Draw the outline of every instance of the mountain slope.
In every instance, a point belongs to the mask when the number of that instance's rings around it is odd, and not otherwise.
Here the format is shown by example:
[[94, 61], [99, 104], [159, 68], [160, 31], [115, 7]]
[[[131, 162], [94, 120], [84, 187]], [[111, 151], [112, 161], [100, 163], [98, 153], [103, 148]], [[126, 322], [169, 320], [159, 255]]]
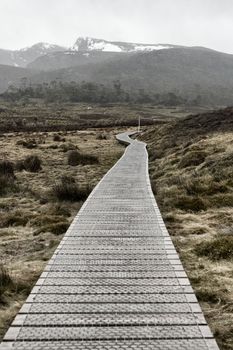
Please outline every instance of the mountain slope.
[[131, 89], [143, 89], [157, 93], [172, 92], [191, 98], [195, 98], [201, 94], [204, 103], [211, 102], [222, 104], [227, 104], [232, 103], [233, 89], [233, 55], [224, 54], [212, 50], [201, 48], [174, 48], [169, 50], [163, 50], [119, 56], [115, 57], [103, 63], [87, 64], [35, 75], [32, 79], [35, 82], [50, 81], [56, 79], [63, 81], [75, 81], [79, 82], [83, 80], [109, 84], [116, 80], [120, 80], [124, 88]]
[[20, 50], [8, 50], [0, 49], [0, 64], [9, 65], [17, 67], [26, 67], [29, 63], [33, 61], [39, 57], [52, 52], [63, 51], [65, 50], [65, 48], [60, 46], [46, 43], [39, 43], [30, 47], [24, 48]]
[[[188, 47], [154, 50], [150, 52], [128, 53], [104, 52], [95, 51], [83, 52], [82, 51], [74, 52], [67, 51], [58, 53], [51, 54], [51, 59], [47, 60], [47, 56], [38, 58], [36, 64], [33, 63], [28, 66], [35, 69], [31, 71], [24, 70], [25, 75], [30, 78], [30, 83], [41, 83], [48, 82], [55, 80], [67, 82], [72, 81], [80, 82], [87, 81], [110, 85], [113, 81], [120, 80], [124, 89], [133, 90], [144, 89], [146, 93], [154, 94], [157, 93], [162, 94], [172, 92], [189, 100], [197, 100], [199, 104], [232, 105], [233, 99], [233, 55], [225, 54], [212, 50], [199, 47], [188, 48]], [[4, 73], [6, 78], [3, 85], [0, 78], [0, 88], [7, 85], [6, 80], [14, 82], [14, 75], [12, 71], [8, 78], [6, 74], [10, 70], [9, 65]], [[48, 71], [40, 71], [35, 74], [36, 68], [43, 69], [47, 69]], [[56, 69], [56, 67], [62, 67], [62, 69]], [[15, 71], [19, 75], [19, 71]]]
[[108, 60], [123, 54], [123, 53], [110, 52], [92, 51], [88, 52], [74, 51], [64, 51], [62, 52], [56, 52], [45, 55], [39, 57], [28, 65], [27, 67], [33, 69], [44, 71], [51, 71], [51, 70], [67, 68], [92, 63], [91, 64], [104, 62]]
[[66, 51], [49, 53], [43, 56], [40, 56], [35, 60], [28, 65], [29, 68], [40, 70], [52, 70], [71, 67], [83, 64], [103, 62], [110, 58], [118, 57], [121, 55], [131, 54], [139, 52], [150, 52], [155, 50], [168, 49], [174, 48], [176, 46], [165, 44], [156, 44], [152, 45], [121, 42], [112, 42], [100, 39], [89, 38], [89, 37], [84, 38], [80, 37], [70, 49]]
[[[8, 50], [0, 49], [0, 64], [9, 65], [19, 67], [25, 67], [29, 65], [34, 61], [33, 68], [39, 69], [43, 68], [44, 61], [47, 71], [49, 66], [53, 69], [65, 68], [74, 65], [72, 60], [68, 56], [75, 55], [75, 52], [89, 53], [94, 52], [104, 53], [108, 52], [113, 54], [143, 51], [148, 51], [173, 48], [175, 47], [174, 45], [164, 44], [137, 44], [121, 42], [114, 42], [86, 37], [87, 38], [79, 37], [71, 48], [67, 48], [60, 46], [41, 42], [29, 47], [18, 50]], [[60, 53], [66, 51], [66, 56], [64, 56]], [[37, 61], [39, 57], [41, 60]]]

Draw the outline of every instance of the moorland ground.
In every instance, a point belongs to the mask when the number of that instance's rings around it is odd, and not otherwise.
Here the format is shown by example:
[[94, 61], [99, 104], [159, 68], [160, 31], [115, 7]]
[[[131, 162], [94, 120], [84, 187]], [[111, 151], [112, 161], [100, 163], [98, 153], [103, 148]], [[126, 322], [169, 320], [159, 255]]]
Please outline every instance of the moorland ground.
[[153, 190], [167, 227], [178, 251], [204, 313], [221, 349], [233, 349], [233, 220], [233, 108], [189, 117], [160, 126], [152, 127], [143, 134], [142, 138], [148, 145], [150, 164], [150, 176]]
[[79, 104], [49, 105], [36, 103], [28, 105], [3, 103], [0, 107], [0, 141], [1, 153], [0, 176], [0, 251], [1, 261], [0, 284], [0, 338], [2, 337], [61, 239], [64, 233], [90, 191], [123, 152], [124, 148], [115, 141], [115, 134], [137, 124], [138, 116], [142, 116], [143, 132], [142, 139], [147, 142], [150, 159], [150, 175], [153, 189], [164, 219], [210, 325], [217, 339], [221, 349], [232, 349], [233, 300], [232, 235], [233, 194], [232, 189], [233, 113], [231, 109], [217, 113], [186, 117], [191, 112], [197, 113], [198, 109], [184, 109], [180, 107], [168, 107], [150, 105], [134, 106], [117, 104], [109, 106]]
[[52, 103], [48, 104], [37, 100], [33, 101], [29, 104], [21, 102], [15, 103], [5, 102], [0, 100], [0, 132], [25, 131], [49, 131], [82, 130], [89, 128], [115, 127], [118, 126], [138, 126], [138, 117], [141, 116], [141, 125], [148, 125], [166, 121], [185, 116], [191, 113], [207, 110], [207, 108], [195, 107], [184, 107], [180, 106], [174, 107], [155, 106], [151, 104], [144, 105], [140, 104], [107, 104], [67, 103]]
[[119, 129], [105, 128], [105, 129], [52, 133], [54, 132], [20, 133], [2, 134], [0, 138], [1, 157], [0, 166], [0, 254], [1, 258], [0, 273], [0, 337], [2, 337], [13, 318], [17, 312], [44, 268], [46, 263], [53, 253], [75, 215], [92, 189], [123, 153], [124, 147], [118, 144], [115, 138], [115, 134]]

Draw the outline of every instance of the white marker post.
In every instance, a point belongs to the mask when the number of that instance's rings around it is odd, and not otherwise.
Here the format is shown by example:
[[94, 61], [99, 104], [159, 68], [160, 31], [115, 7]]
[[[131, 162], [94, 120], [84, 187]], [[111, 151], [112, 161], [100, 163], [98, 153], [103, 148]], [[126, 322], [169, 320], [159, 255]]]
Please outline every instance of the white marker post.
[[138, 132], [140, 132], [141, 121], [141, 117], [139, 115], [138, 120]]

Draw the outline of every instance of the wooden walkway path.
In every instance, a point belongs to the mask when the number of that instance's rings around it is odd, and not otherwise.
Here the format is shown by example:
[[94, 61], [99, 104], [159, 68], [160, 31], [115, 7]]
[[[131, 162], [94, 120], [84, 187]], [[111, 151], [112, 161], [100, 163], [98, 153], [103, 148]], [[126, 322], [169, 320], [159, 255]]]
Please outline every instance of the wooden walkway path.
[[145, 143], [131, 140], [127, 134], [118, 135], [119, 141], [130, 143], [124, 155], [104, 177], [89, 197], [76, 217], [36, 285], [8, 331], [0, 348], [0, 350], [74, 350], [161, 350], [218, 350], [217, 345], [206, 323], [198, 303], [162, 219], [151, 190], [148, 172], [148, 159]]

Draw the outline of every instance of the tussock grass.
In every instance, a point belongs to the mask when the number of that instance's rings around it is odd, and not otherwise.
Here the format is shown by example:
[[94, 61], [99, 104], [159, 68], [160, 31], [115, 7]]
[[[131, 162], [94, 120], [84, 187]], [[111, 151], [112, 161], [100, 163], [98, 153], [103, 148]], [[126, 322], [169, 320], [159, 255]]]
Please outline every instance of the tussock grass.
[[227, 117], [218, 112], [203, 116], [192, 116], [173, 124], [157, 127], [145, 133], [142, 140], [147, 142], [150, 156], [150, 175], [157, 201], [175, 245], [179, 253], [208, 321], [219, 343], [221, 350], [229, 350], [233, 347], [232, 334], [233, 310], [232, 306], [233, 246], [233, 237], [232, 233], [233, 221], [233, 135], [232, 130], [233, 110]]
[[27, 156], [24, 160], [19, 161], [18, 160], [16, 164], [16, 168], [18, 171], [22, 171], [25, 170], [29, 172], [34, 172], [34, 173], [38, 172], [42, 169], [41, 164], [42, 163], [40, 158], [36, 155], [29, 155], [31, 156]]
[[207, 206], [207, 205], [206, 201], [202, 198], [198, 196], [180, 196], [180, 197], [173, 201], [176, 208], [187, 211], [196, 212], [206, 210]]
[[17, 189], [17, 187], [15, 183], [14, 164], [13, 163], [8, 161], [9, 160], [1, 160], [0, 163], [0, 195], [3, 195], [10, 191], [11, 191], [15, 192]]
[[6, 292], [10, 289], [12, 289], [12, 287], [14, 284], [12, 279], [9, 273], [6, 268], [2, 265], [0, 265], [0, 305], [3, 304], [3, 305], [7, 303], [7, 299], [5, 295]]
[[195, 150], [197, 151], [190, 151], [184, 155], [181, 159], [179, 163], [179, 167], [182, 168], [184, 168], [192, 166], [197, 166], [204, 162], [206, 157], [206, 153], [200, 150], [201, 151]]
[[60, 203], [55, 203], [57, 204], [53, 204], [48, 210], [47, 208], [47, 214], [52, 216], [54, 215], [60, 217], [69, 217], [71, 216], [71, 212], [67, 206]]
[[105, 140], [109, 139], [109, 136], [105, 133], [97, 133], [96, 138], [98, 140]]
[[23, 163], [24, 165], [25, 170], [28, 171], [33, 172], [37, 172], [41, 170], [41, 162], [40, 158], [36, 155], [33, 155], [26, 157]]
[[56, 199], [60, 201], [82, 201], [86, 199], [90, 193], [91, 191], [90, 187], [88, 185], [84, 186], [81, 187], [81, 186], [77, 184], [74, 178], [65, 176], [66, 177], [62, 177], [60, 181], [53, 187], [52, 192], [52, 193], [55, 198]]
[[70, 142], [69, 143], [65, 143], [60, 145], [60, 150], [65, 153], [69, 151], [77, 150], [78, 148], [77, 146]]
[[0, 161], [0, 195], [3, 195], [10, 191], [12, 192], [16, 192], [18, 188], [16, 184], [15, 185], [15, 180], [16, 178], [14, 172], [14, 164], [11, 162], [7, 160], [4, 160]]
[[15, 183], [13, 178], [11, 176], [5, 175], [0, 175], [0, 195], [4, 195], [8, 193], [9, 192], [16, 192], [18, 191], [18, 187]]
[[83, 154], [75, 150], [74, 151], [70, 151], [68, 154], [68, 165], [75, 166], [80, 165], [95, 164], [99, 162], [97, 157], [95, 155], [87, 154]]
[[208, 258], [214, 261], [217, 261], [223, 259], [232, 259], [233, 257], [233, 237], [231, 236], [222, 236], [215, 239], [208, 241], [203, 242], [199, 244], [195, 247], [195, 253], [199, 256], [207, 257]]
[[10, 285], [10, 287], [13, 283], [13, 281], [9, 273], [6, 268], [2, 265], [0, 265], [0, 286], [1, 290], [2, 290], [6, 288]]
[[29, 139], [25, 140], [21, 140], [17, 141], [17, 143], [15, 144], [20, 145], [28, 149], [30, 149], [37, 148], [38, 146], [37, 141], [34, 139]]
[[34, 232], [34, 236], [38, 235], [42, 233], [49, 232], [53, 233], [55, 235], [59, 235], [64, 234], [67, 230], [69, 226], [69, 222], [67, 221], [60, 221], [62, 222], [58, 222], [45, 225], [41, 227], [37, 230]]
[[57, 134], [56, 133], [53, 137], [53, 141], [58, 142], [64, 142], [67, 140], [63, 137], [60, 136], [62, 135]]
[[0, 160], [0, 176], [7, 176], [13, 178], [15, 177], [14, 172], [14, 166], [12, 162], [6, 160], [2, 160], [1, 162]]

